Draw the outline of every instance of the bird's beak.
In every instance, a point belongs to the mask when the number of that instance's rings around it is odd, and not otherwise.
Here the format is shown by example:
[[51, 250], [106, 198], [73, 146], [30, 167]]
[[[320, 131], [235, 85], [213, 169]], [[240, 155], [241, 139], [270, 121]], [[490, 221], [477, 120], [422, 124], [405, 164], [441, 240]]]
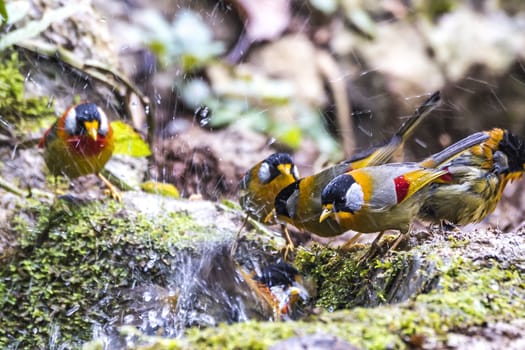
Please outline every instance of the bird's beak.
[[298, 302], [300, 300], [306, 300], [310, 297], [309, 296], [308, 292], [301, 286], [302, 287], [291, 286], [293, 287], [290, 287], [288, 292], [289, 298], [289, 304], [292, 306]]
[[84, 122], [84, 126], [88, 135], [95, 141], [97, 140], [99, 124], [97, 120], [92, 120], [94, 121], [86, 121]]
[[277, 167], [278, 170], [283, 174], [287, 175], [291, 175], [292, 167], [292, 165], [290, 164], [279, 164]]
[[325, 205], [319, 219], [320, 224], [321, 223], [333, 215], [333, 206], [330, 204], [326, 205]]

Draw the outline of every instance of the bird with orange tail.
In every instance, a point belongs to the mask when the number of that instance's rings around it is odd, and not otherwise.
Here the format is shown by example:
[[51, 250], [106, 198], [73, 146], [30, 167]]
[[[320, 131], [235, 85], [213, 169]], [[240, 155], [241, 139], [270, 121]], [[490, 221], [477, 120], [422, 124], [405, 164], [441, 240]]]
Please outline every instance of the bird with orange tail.
[[[322, 190], [321, 201], [323, 210], [318, 221], [322, 222], [329, 218], [333, 218], [344, 230], [353, 230], [362, 233], [371, 233], [380, 232], [363, 259], [372, 256], [377, 249], [379, 240], [386, 230], [397, 230], [401, 232], [400, 238], [409, 231], [410, 225], [415, 218], [430, 194], [429, 185], [433, 183], [447, 183], [451, 180], [447, 169], [442, 166], [472, 147], [486, 141], [489, 137], [488, 133], [479, 132], [463, 139], [419, 163], [393, 163], [356, 169], [336, 177]], [[397, 240], [394, 247], [400, 242]]]
[[[275, 209], [278, 220], [291, 224], [300, 229], [325, 237], [331, 237], [339, 235], [347, 231], [346, 227], [340, 225], [337, 221], [330, 217], [322, 221], [319, 220], [322, 211], [321, 200], [321, 194], [326, 185], [334, 178], [339, 175], [355, 169], [387, 163], [392, 158], [394, 154], [402, 148], [405, 142], [429, 113], [438, 106], [440, 101], [440, 92], [437, 91], [418, 107], [410, 118], [405, 121], [399, 129], [386, 144], [365, 151], [346, 161], [326, 169], [316, 174], [302, 178], [286, 187], [278, 194], [275, 200]], [[351, 244], [359, 237], [358, 233], [347, 244]]]
[[64, 175], [71, 179], [90, 174], [96, 174], [108, 188], [113, 198], [117, 200], [121, 199], [120, 192], [100, 173], [111, 157], [114, 149], [114, 137], [112, 128], [105, 113], [95, 103], [80, 103], [69, 108], [63, 114], [44, 134], [38, 146], [44, 149], [43, 155], [47, 166], [54, 176]]
[[473, 147], [468, 151], [444, 166], [451, 175], [451, 182], [442, 184], [432, 184], [429, 190], [431, 195], [426, 199], [418, 214], [421, 219], [437, 223], [444, 221], [458, 225], [463, 225], [480, 222], [488, 215], [494, 211], [501, 198], [504, 188], [509, 182], [521, 178], [525, 169], [525, 140], [518, 136], [506, 130], [495, 128], [485, 132], [489, 137], [487, 141]]

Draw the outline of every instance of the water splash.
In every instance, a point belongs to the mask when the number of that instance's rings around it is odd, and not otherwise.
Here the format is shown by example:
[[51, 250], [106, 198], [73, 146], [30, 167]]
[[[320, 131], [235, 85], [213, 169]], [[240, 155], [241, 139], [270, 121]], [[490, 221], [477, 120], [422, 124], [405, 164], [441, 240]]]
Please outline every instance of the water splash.
[[205, 106], [199, 106], [195, 111], [194, 116], [194, 120], [195, 120], [199, 123], [200, 127], [207, 127], [210, 122], [212, 115], [212, 113], [209, 107]]
[[[142, 334], [172, 337], [182, 337], [187, 327], [213, 327], [220, 323], [242, 322], [253, 319], [258, 320], [280, 320], [280, 314], [275, 312], [275, 308], [284, 309], [291, 297], [281, 285], [269, 283], [266, 279], [278, 281], [282, 279], [266, 272], [268, 264], [275, 258], [258, 251], [254, 254], [249, 247], [243, 246], [237, 250], [235, 258], [231, 254], [231, 238], [207, 242], [204, 246], [191, 251], [178, 251], [170, 262], [154, 256], [155, 265], [149, 272], [153, 274], [159, 272], [159, 265], [163, 266], [164, 285], [147, 281], [138, 281], [138, 285], [123, 291], [123, 307], [110, 325], [104, 325], [96, 331], [105, 330], [107, 335], [103, 338], [105, 344], [112, 344], [112, 348], [122, 348], [134, 342], [133, 338], [124, 338], [118, 333], [119, 326], [131, 326], [138, 329]], [[270, 291], [276, 299], [276, 305], [272, 305], [261, 295]], [[254, 289], [254, 283], [260, 286]], [[287, 318], [294, 315], [290, 313]]]

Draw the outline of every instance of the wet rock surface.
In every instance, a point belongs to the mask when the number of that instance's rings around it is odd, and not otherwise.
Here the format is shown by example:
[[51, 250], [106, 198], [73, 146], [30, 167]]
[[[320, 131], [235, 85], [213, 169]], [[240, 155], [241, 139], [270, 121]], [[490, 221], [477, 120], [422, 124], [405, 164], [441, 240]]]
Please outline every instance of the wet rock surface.
[[[357, 246], [348, 252], [314, 245], [298, 249], [294, 264], [312, 287], [309, 301], [301, 302], [301, 317], [295, 321], [279, 322], [270, 306], [246, 281], [246, 276], [278, 261], [283, 240], [270, 231], [246, 229], [237, 237], [243, 217], [234, 207], [201, 200], [179, 200], [138, 192], [125, 192], [123, 205], [100, 202], [58, 202], [23, 209], [29, 220], [12, 231], [21, 243], [4, 262], [0, 277], [9, 294], [4, 294], [3, 313], [6, 326], [0, 335], [0, 343], [32, 346], [53, 338], [59, 344], [77, 346], [95, 337], [86, 347], [99, 344], [113, 348], [143, 348], [148, 344], [156, 344], [154, 348], [212, 348], [221, 347], [254, 348], [274, 346], [306, 346], [313, 349], [328, 345], [351, 349], [353, 345], [362, 348], [404, 348], [412, 346], [428, 348], [464, 348], [476, 344], [508, 344], [512, 347], [520, 344], [520, 318], [525, 292], [523, 285], [525, 234], [522, 230], [506, 233], [491, 228], [464, 232], [419, 231], [413, 233], [401, 251], [390, 252], [361, 266], [356, 265], [367, 246]], [[12, 331], [29, 323], [38, 325], [31, 339]], [[327, 335], [320, 338], [309, 334], [320, 332]], [[40, 296], [37, 303], [31, 298], [35, 293]], [[234, 242], [238, 245], [231, 255]], [[286, 342], [292, 336], [300, 337]]]

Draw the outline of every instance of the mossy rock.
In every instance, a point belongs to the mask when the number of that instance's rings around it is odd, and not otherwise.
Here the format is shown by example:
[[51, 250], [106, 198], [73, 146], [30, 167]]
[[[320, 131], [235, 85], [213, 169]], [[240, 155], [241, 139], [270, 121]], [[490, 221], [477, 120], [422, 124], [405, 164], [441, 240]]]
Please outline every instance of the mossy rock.
[[512, 321], [521, 318], [525, 309], [525, 283], [522, 277], [524, 272], [525, 238], [523, 232], [505, 234], [489, 230], [433, 236], [430, 240], [415, 234], [410, 251], [390, 252], [365, 264], [356, 264], [367, 246], [345, 252], [315, 245], [297, 250], [295, 264], [317, 287], [317, 293], [307, 311], [308, 316], [298, 321], [274, 322], [262, 311], [258, 301], [244, 284], [238, 272], [240, 266], [250, 270], [279, 258], [282, 241], [266, 231], [245, 231], [235, 254], [231, 254], [232, 245], [236, 240], [242, 217], [236, 206], [202, 201], [179, 200], [138, 192], [125, 192], [123, 205], [112, 202], [79, 202], [71, 198], [57, 201], [49, 205], [28, 200], [21, 208], [22, 219], [13, 221], [10, 228], [18, 238], [21, 247], [10, 258], [4, 257], [0, 272], [0, 307], [3, 323], [0, 333], [0, 346], [7, 348], [79, 347], [90, 339], [99, 338], [84, 345], [87, 349], [100, 347], [146, 349], [266, 349], [294, 336], [321, 333], [337, 337], [359, 347], [374, 349], [402, 349], [431, 344], [445, 344], [451, 331], [461, 333], [470, 327], [482, 327], [487, 324]]
[[53, 107], [48, 97], [29, 97], [25, 96], [25, 78], [21, 71], [25, 64], [19, 60], [17, 52], [8, 51], [0, 52], [0, 121], [6, 126], [8, 126], [11, 133], [9, 136], [15, 136], [22, 140], [27, 133], [38, 131], [51, 123], [49, 122], [55, 118]]
[[[101, 202], [78, 202], [74, 198], [66, 197], [50, 205], [27, 201], [23, 218], [12, 223], [10, 230], [18, 237], [20, 248], [9, 257], [4, 257], [0, 272], [0, 306], [3, 326], [0, 331], [0, 347], [33, 348], [46, 348], [53, 346], [79, 347], [83, 342], [92, 339], [94, 330], [104, 330], [106, 335], [116, 331], [116, 327], [126, 323], [136, 325], [141, 329], [151, 329], [151, 325], [141, 328], [140, 318], [149, 312], [164, 308], [170, 309], [191, 299], [203, 307], [189, 321], [196, 325], [230, 319], [226, 317], [229, 296], [225, 293], [223, 304], [213, 310], [205, 305], [218, 302], [205, 293], [211, 287], [205, 278], [218, 280], [223, 276], [222, 286], [235, 281], [237, 264], [232, 258], [230, 251], [240, 226], [239, 212], [215, 203], [204, 201], [177, 200], [139, 192], [125, 192], [123, 205], [111, 201]], [[258, 245], [258, 257], [263, 260], [277, 254], [274, 240], [255, 239], [249, 244]], [[237, 291], [237, 298], [251, 297], [246, 290]], [[164, 319], [166, 323], [157, 325], [159, 329], [170, 326], [169, 313]], [[250, 249], [248, 244], [238, 250]], [[211, 321], [204, 318], [205, 311]], [[180, 327], [186, 327], [182, 321]]]
[[[522, 318], [525, 307], [525, 288], [523, 259], [519, 257], [525, 248], [523, 232], [504, 234], [497, 231], [484, 230], [459, 234], [460, 240], [453, 236], [438, 237], [404, 253], [392, 252], [370, 264], [356, 267], [361, 250], [350, 253], [319, 247], [308, 250], [300, 250], [296, 261], [299, 268], [316, 281], [319, 288], [316, 300], [317, 310], [304, 320], [289, 322], [267, 322], [253, 321], [231, 324], [221, 324], [216, 327], [187, 329], [183, 338], [173, 339], [145, 335], [129, 327], [123, 329], [123, 333], [135, 344], [131, 349], [267, 349], [286, 349], [285, 342], [281, 348], [281, 341], [297, 335], [328, 334], [361, 348], [372, 349], [404, 349], [424, 347], [442, 347], [446, 345], [451, 334], [465, 332], [476, 327], [482, 328], [493, 324], [513, 322]], [[101, 340], [86, 344], [85, 349], [92, 349], [102, 345]], [[510, 244], [519, 247], [510, 254], [502, 254]], [[406, 286], [403, 293], [391, 292], [401, 286]], [[398, 303], [388, 303], [392, 298], [397, 298]], [[370, 293], [367, 298], [362, 297], [363, 291]], [[369, 303], [368, 307], [354, 306], [360, 304]], [[431, 273], [426, 272], [431, 266]]]

